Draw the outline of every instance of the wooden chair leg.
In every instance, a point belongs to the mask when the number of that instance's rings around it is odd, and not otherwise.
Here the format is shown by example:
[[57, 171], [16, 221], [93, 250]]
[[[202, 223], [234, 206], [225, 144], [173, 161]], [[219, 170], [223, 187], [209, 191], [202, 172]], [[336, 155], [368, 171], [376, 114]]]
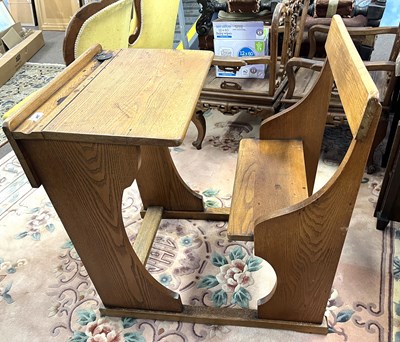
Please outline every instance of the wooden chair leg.
[[192, 121], [195, 125], [198, 131], [198, 135], [196, 141], [192, 142], [192, 145], [198, 149], [199, 151], [202, 147], [202, 143], [204, 139], [206, 132], [206, 123], [203, 110], [197, 110], [193, 116]]

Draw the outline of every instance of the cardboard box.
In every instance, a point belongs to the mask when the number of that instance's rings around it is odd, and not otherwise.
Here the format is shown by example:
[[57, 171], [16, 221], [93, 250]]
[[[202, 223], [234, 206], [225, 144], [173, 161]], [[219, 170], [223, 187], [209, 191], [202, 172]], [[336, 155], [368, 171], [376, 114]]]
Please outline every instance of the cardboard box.
[[0, 58], [2, 54], [3, 55], [6, 51], [5, 47], [2, 41], [1, 40], [0, 38], [0, 55], [1, 53]]
[[268, 37], [268, 33], [262, 21], [225, 21], [217, 19], [213, 21], [213, 29], [214, 39], [241, 40], [259, 40], [263, 41]]
[[22, 39], [20, 35], [14, 28], [10, 28], [6, 33], [1, 39], [7, 49], [8, 50], [12, 48], [22, 42]]
[[44, 47], [44, 41], [42, 31], [38, 30], [34, 31], [21, 42], [9, 50], [4, 53], [0, 58], [0, 86], [7, 82], [23, 64], [29, 60], [43, 45]]
[[[268, 55], [268, 40], [266, 37], [263, 41], [257, 40], [237, 40], [215, 39], [214, 44], [215, 55], [218, 56], [237, 57], [264, 56]], [[216, 77], [223, 77], [246, 78], [265, 78], [266, 66], [265, 64], [257, 64], [255, 65], [250, 65], [242, 67], [236, 72], [226, 71], [219, 69], [221, 68], [216, 67]]]
[[4, 20], [1, 23], [3, 28], [7, 27], [0, 32], [0, 86], [7, 82], [23, 64], [29, 60], [44, 44], [44, 41], [42, 31], [24, 30], [20, 23], [16, 23], [2, 1], [0, 0], [0, 14]]

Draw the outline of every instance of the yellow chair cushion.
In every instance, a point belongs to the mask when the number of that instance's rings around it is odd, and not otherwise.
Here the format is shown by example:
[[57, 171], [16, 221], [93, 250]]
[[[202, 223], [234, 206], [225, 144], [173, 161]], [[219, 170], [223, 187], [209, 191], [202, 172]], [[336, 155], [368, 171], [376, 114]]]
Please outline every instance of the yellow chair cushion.
[[[173, 46], [174, 35], [177, 17], [178, 8], [179, 4], [179, 0], [170, 0], [166, 1], [154, 0], [141, 0], [142, 28], [138, 39], [128, 47], [137, 48], [164, 48], [171, 49]], [[130, 30], [130, 35], [136, 30], [137, 24], [137, 19], [135, 15], [131, 21]]]
[[106, 7], [102, 10], [90, 17], [82, 26], [79, 32], [75, 45], [75, 59], [89, 48], [97, 43], [101, 44], [104, 50], [114, 50], [128, 47], [128, 41], [132, 8], [133, 0], [121, 0]]

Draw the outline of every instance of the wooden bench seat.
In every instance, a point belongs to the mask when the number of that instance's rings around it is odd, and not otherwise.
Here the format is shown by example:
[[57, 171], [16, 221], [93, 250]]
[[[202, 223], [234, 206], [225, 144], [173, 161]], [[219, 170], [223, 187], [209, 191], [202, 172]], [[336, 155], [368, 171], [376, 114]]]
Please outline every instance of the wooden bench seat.
[[304, 159], [303, 144], [301, 140], [265, 140], [243, 139], [240, 145], [234, 188], [234, 192], [228, 228], [228, 237], [233, 240], [254, 240], [254, 223], [259, 217], [302, 201], [308, 197], [307, 179]]
[[[243, 140], [240, 145], [228, 230], [229, 237], [242, 240], [254, 238], [254, 254], [270, 263], [277, 275], [277, 286], [272, 297], [259, 300], [258, 318], [307, 323], [322, 324], [331, 289], [367, 160], [381, 112], [378, 90], [357, 51], [340, 17], [334, 15], [326, 43], [327, 58], [322, 65], [317, 79], [306, 96], [289, 108], [264, 120], [260, 126], [260, 141]], [[352, 140], [345, 156], [335, 173], [320, 190], [313, 192], [327, 114], [330, 104], [333, 84], [335, 84], [352, 134]]]

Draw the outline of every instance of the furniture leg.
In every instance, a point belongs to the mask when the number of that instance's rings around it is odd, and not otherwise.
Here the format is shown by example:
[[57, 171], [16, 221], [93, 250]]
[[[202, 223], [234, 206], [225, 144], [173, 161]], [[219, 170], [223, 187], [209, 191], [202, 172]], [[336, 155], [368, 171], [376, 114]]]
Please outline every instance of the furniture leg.
[[388, 162], [390, 153], [393, 143], [398, 123], [400, 119], [400, 82], [399, 78], [397, 78], [394, 93], [393, 91], [392, 104], [392, 108], [394, 112], [387, 143], [386, 147], [385, 152], [382, 159], [382, 167], [386, 167]]
[[376, 167], [374, 164], [373, 156], [374, 157], [375, 150], [380, 143], [382, 142], [386, 135], [388, 124], [388, 119], [386, 118], [381, 118], [381, 119], [378, 124], [377, 128], [368, 158], [367, 163], [367, 172], [368, 174], [372, 174], [376, 172]]
[[202, 143], [204, 139], [206, 132], [206, 122], [204, 116], [204, 112], [201, 110], [197, 110], [193, 116], [192, 121], [195, 125], [197, 129], [198, 133], [198, 135], [196, 141], [192, 142], [192, 145], [197, 148], [196, 149], [200, 150], [202, 147]]
[[141, 165], [137, 177], [137, 182], [145, 211], [149, 206], [158, 206], [164, 208], [163, 218], [182, 218], [193, 219], [228, 220], [229, 212], [229, 208], [221, 208], [205, 210], [203, 205], [202, 196], [190, 189], [180, 176], [174, 164], [168, 148], [163, 146], [141, 146]]
[[388, 224], [389, 224], [390, 220], [386, 219], [377, 218], [377, 223], [376, 228], [379, 230], [384, 231]]
[[181, 312], [183, 308], [179, 295], [162, 286], [149, 274], [133, 249], [124, 228], [121, 209], [123, 191], [132, 184], [138, 172], [140, 156], [140, 148], [135, 146], [57, 141], [27, 141], [21, 142], [28, 155], [35, 156], [32, 161], [33, 166], [39, 177], [75, 247], [104, 305], [110, 308], [117, 307]]

